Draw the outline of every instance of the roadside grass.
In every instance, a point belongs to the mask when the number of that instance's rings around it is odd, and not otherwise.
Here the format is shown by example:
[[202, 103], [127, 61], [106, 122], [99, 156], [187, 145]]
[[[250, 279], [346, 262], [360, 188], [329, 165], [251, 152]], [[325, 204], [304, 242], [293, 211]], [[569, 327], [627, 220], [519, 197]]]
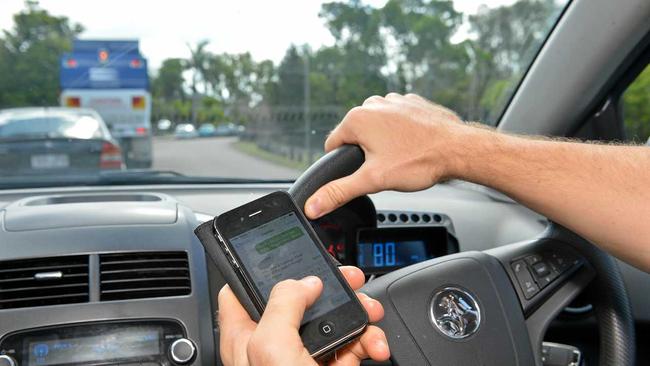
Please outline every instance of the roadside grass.
[[267, 161], [286, 167], [302, 171], [308, 167], [307, 163], [292, 160], [280, 155], [277, 155], [262, 149], [252, 142], [242, 141], [236, 141], [231, 145], [237, 150], [241, 152]]

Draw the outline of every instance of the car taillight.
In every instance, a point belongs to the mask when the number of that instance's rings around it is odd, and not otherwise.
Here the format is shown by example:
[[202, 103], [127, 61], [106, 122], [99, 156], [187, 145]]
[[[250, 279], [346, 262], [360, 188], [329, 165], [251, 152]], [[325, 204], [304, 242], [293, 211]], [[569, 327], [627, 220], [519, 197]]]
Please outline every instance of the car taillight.
[[67, 97], [65, 101], [66, 103], [64, 104], [68, 107], [75, 107], [77, 108], [81, 106], [80, 99], [79, 97]]
[[147, 129], [144, 127], [138, 127], [135, 129], [136, 133], [136, 134], [141, 135], [145, 135], [147, 133]]
[[105, 142], [102, 147], [99, 165], [101, 169], [121, 169], [123, 165], [122, 153], [120, 147], [117, 146], [111, 143]]
[[132, 108], [135, 109], [144, 109], [145, 107], [145, 97], [141, 96], [136, 96], [132, 97]]

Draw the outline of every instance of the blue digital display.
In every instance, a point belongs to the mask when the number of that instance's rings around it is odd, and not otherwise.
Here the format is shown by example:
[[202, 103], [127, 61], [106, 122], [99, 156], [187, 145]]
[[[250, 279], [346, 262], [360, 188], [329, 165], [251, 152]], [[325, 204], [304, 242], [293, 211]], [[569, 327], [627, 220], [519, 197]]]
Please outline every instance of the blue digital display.
[[448, 254], [449, 250], [448, 233], [446, 227], [434, 226], [424, 226], [422, 227], [400, 227], [378, 228], [365, 228], [358, 231], [356, 247], [354, 246], [350, 255], [356, 259], [356, 265], [368, 274], [380, 274]]
[[399, 267], [406, 266], [430, 259], [430, 257], [427, 253], [426, 243], [422, 240], [413, 240], [409, 241], [364, 242], [357, 244], [357, 263], [360, 267], [367, 268]]

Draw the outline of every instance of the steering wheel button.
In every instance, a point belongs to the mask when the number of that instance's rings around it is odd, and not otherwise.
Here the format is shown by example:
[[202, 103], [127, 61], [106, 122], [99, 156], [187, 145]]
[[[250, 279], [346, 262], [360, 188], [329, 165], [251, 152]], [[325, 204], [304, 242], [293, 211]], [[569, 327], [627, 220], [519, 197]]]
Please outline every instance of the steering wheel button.
[[526, 299], [529, 299], [539, 292], [539, 288], [535, 282], [531, 280], [529, 280], [523, 281], [522, 287], [524, 291], [524, 295]]
[[517, 276], [521, 273], [521, 272], [526, 270], [526, 264], [522, 261], [515, 261], [517, 262], [513, 262], [512, 267], [513, 270]]
[[545, 276], [549, 274], [550, 272], [548, 265], [544, 262], [542, 261], [536, 263], [532, 265], [532, 268], [536, 276]]
[[531, 298], [539, 292], [539, 288], [527, 268], [525, 261], [521, 260], [512, 263], [512, 268], [519, 285], [524, 296], [527, 300]]
[[550, 262], [560, 273], [563, 272], [568, 269], [571, 265], [571, 259], [569, 258], [564, 254], [556, 252], [551, 252], [547, 254]]
[[555, 278], [550, 275], [546, 276], [545, 276], [537, 278], [537, 282], [540, 288], [544, 288], [545, 287], [553, 281], [553, 279]]
[[536, 263], [540, 262], [542, 259], [541, 255], [537, 254], [533, 254], [533, 255], [528, 256], [525, 258], [526, 262], [530, 265], [534, 265]]

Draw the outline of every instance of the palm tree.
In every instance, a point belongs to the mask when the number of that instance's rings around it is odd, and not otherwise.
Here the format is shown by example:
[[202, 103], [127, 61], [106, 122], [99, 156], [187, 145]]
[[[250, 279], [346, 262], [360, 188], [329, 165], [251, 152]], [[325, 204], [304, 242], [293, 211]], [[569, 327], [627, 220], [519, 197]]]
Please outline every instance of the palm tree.
[[192, 92], [192, 123], [195, 124], [196, 122], [197, 109], [198, 87], [199, 82], [203, 82], [203, 91], [205, 95], [207, 92], [206, 76], [208, 60], [210, 55], [206, 48], [209, 43], [209, 40], [202, 40], [197, 43], [195, 48], [192, 48], [190, 44], [187, 45], [190, 51], [190, 57], [187, 61], [187, 68], [192, 70], [192, 75], [190, 88]]

